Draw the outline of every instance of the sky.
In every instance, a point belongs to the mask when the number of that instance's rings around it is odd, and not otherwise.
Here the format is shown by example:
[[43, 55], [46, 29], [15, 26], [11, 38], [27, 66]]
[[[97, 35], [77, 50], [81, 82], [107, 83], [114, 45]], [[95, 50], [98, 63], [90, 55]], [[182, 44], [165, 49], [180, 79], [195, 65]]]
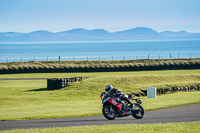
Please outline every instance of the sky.
[[151, 28], [159, 32], [166, 31], [177, 31], [184, 30], [190, 32], [196, 33], [200, 33], [200, 0], [0, 0], [0, 32], [24, 32], [26, 33], [38, 30], [47, 30], [53, 32], [57, 32], [69, 30], [76, 28], [82, 28], [90, 30], [95, 29], [104, 29], [111, 32], [126, 30], [131, 29], [137, 27], [146, 27]]

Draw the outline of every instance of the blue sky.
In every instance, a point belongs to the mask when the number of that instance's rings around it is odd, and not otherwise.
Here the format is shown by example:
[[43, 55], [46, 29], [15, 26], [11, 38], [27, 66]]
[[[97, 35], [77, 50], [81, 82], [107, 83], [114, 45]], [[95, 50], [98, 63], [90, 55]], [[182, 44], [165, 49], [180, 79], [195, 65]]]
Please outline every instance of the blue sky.
[[56, 32], [68, 30], [76, 28], [95, 29], [104, 29], [113, 32], [118, 31], [125, 30], [137, 27], [148, 27], [156, 30], [159, 32], [168, 30], [173, 31], [185, 30], [189, 32], [200, 32], [200, 0], [0, 0], [0, 32], [6, 32], [10, 31], [21, 32], [29, 32], [39, 30], [46, 30]]

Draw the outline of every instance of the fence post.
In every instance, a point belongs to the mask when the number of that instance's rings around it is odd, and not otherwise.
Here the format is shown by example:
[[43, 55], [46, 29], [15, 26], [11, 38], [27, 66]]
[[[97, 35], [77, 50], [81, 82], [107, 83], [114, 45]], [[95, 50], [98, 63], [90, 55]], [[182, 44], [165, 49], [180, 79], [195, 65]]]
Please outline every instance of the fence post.
[[170, 52], [170, 59], [172, 59], [172, 56]]
[[88, 55], [87, 57], [87, 62], [88, 60]]
[[191, 58], [191, 52], [190, 54], [190, 60]]
[[159, 55], [159, 60], [160, 58], [160, 53]]
[[61, 59], [59, 55], [59, 57], [59, 63], [60, 65], [60, 61]]
[[34, 58], [34, 63], [35, 61], [35, 56]]
[[149, 58], [149, 53], [148, 55], [148, 60]]
[[178, 60], [179, 58], [179, 52], [178, 54]]
[[100, 55], [99, 57], [99, 62], [100, 60]]

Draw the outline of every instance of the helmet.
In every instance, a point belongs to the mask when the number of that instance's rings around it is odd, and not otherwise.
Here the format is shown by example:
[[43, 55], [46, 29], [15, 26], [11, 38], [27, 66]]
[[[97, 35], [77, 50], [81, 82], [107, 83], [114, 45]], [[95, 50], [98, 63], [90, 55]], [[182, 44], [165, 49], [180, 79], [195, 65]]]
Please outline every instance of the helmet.
[[107, 92], [111, 90], [112, 89], [113, 89], [112, 85], [106, 85], [105, 88], [106, 93]]

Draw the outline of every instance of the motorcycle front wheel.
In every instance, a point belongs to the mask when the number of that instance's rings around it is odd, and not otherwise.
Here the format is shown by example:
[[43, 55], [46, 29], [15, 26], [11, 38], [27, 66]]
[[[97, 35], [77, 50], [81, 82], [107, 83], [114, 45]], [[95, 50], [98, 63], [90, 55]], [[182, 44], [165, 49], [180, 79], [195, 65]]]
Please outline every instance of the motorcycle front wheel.
[[133, 110], [132, 112], [132, 116], [137, 119], [142, 119], [144, 115], [144, 110], [142, 106], [138, 104], [136, 104], [135, 107], [136, 108], [140, 109], [138, 110]]
[[104, 105], [102, 110], [104, 117], [105, 117], [109, 120], [114, 120], [116, 118], [116, 114], [117, 115], [115, 110], [111, 104], [106, 104], [108, 105]]

